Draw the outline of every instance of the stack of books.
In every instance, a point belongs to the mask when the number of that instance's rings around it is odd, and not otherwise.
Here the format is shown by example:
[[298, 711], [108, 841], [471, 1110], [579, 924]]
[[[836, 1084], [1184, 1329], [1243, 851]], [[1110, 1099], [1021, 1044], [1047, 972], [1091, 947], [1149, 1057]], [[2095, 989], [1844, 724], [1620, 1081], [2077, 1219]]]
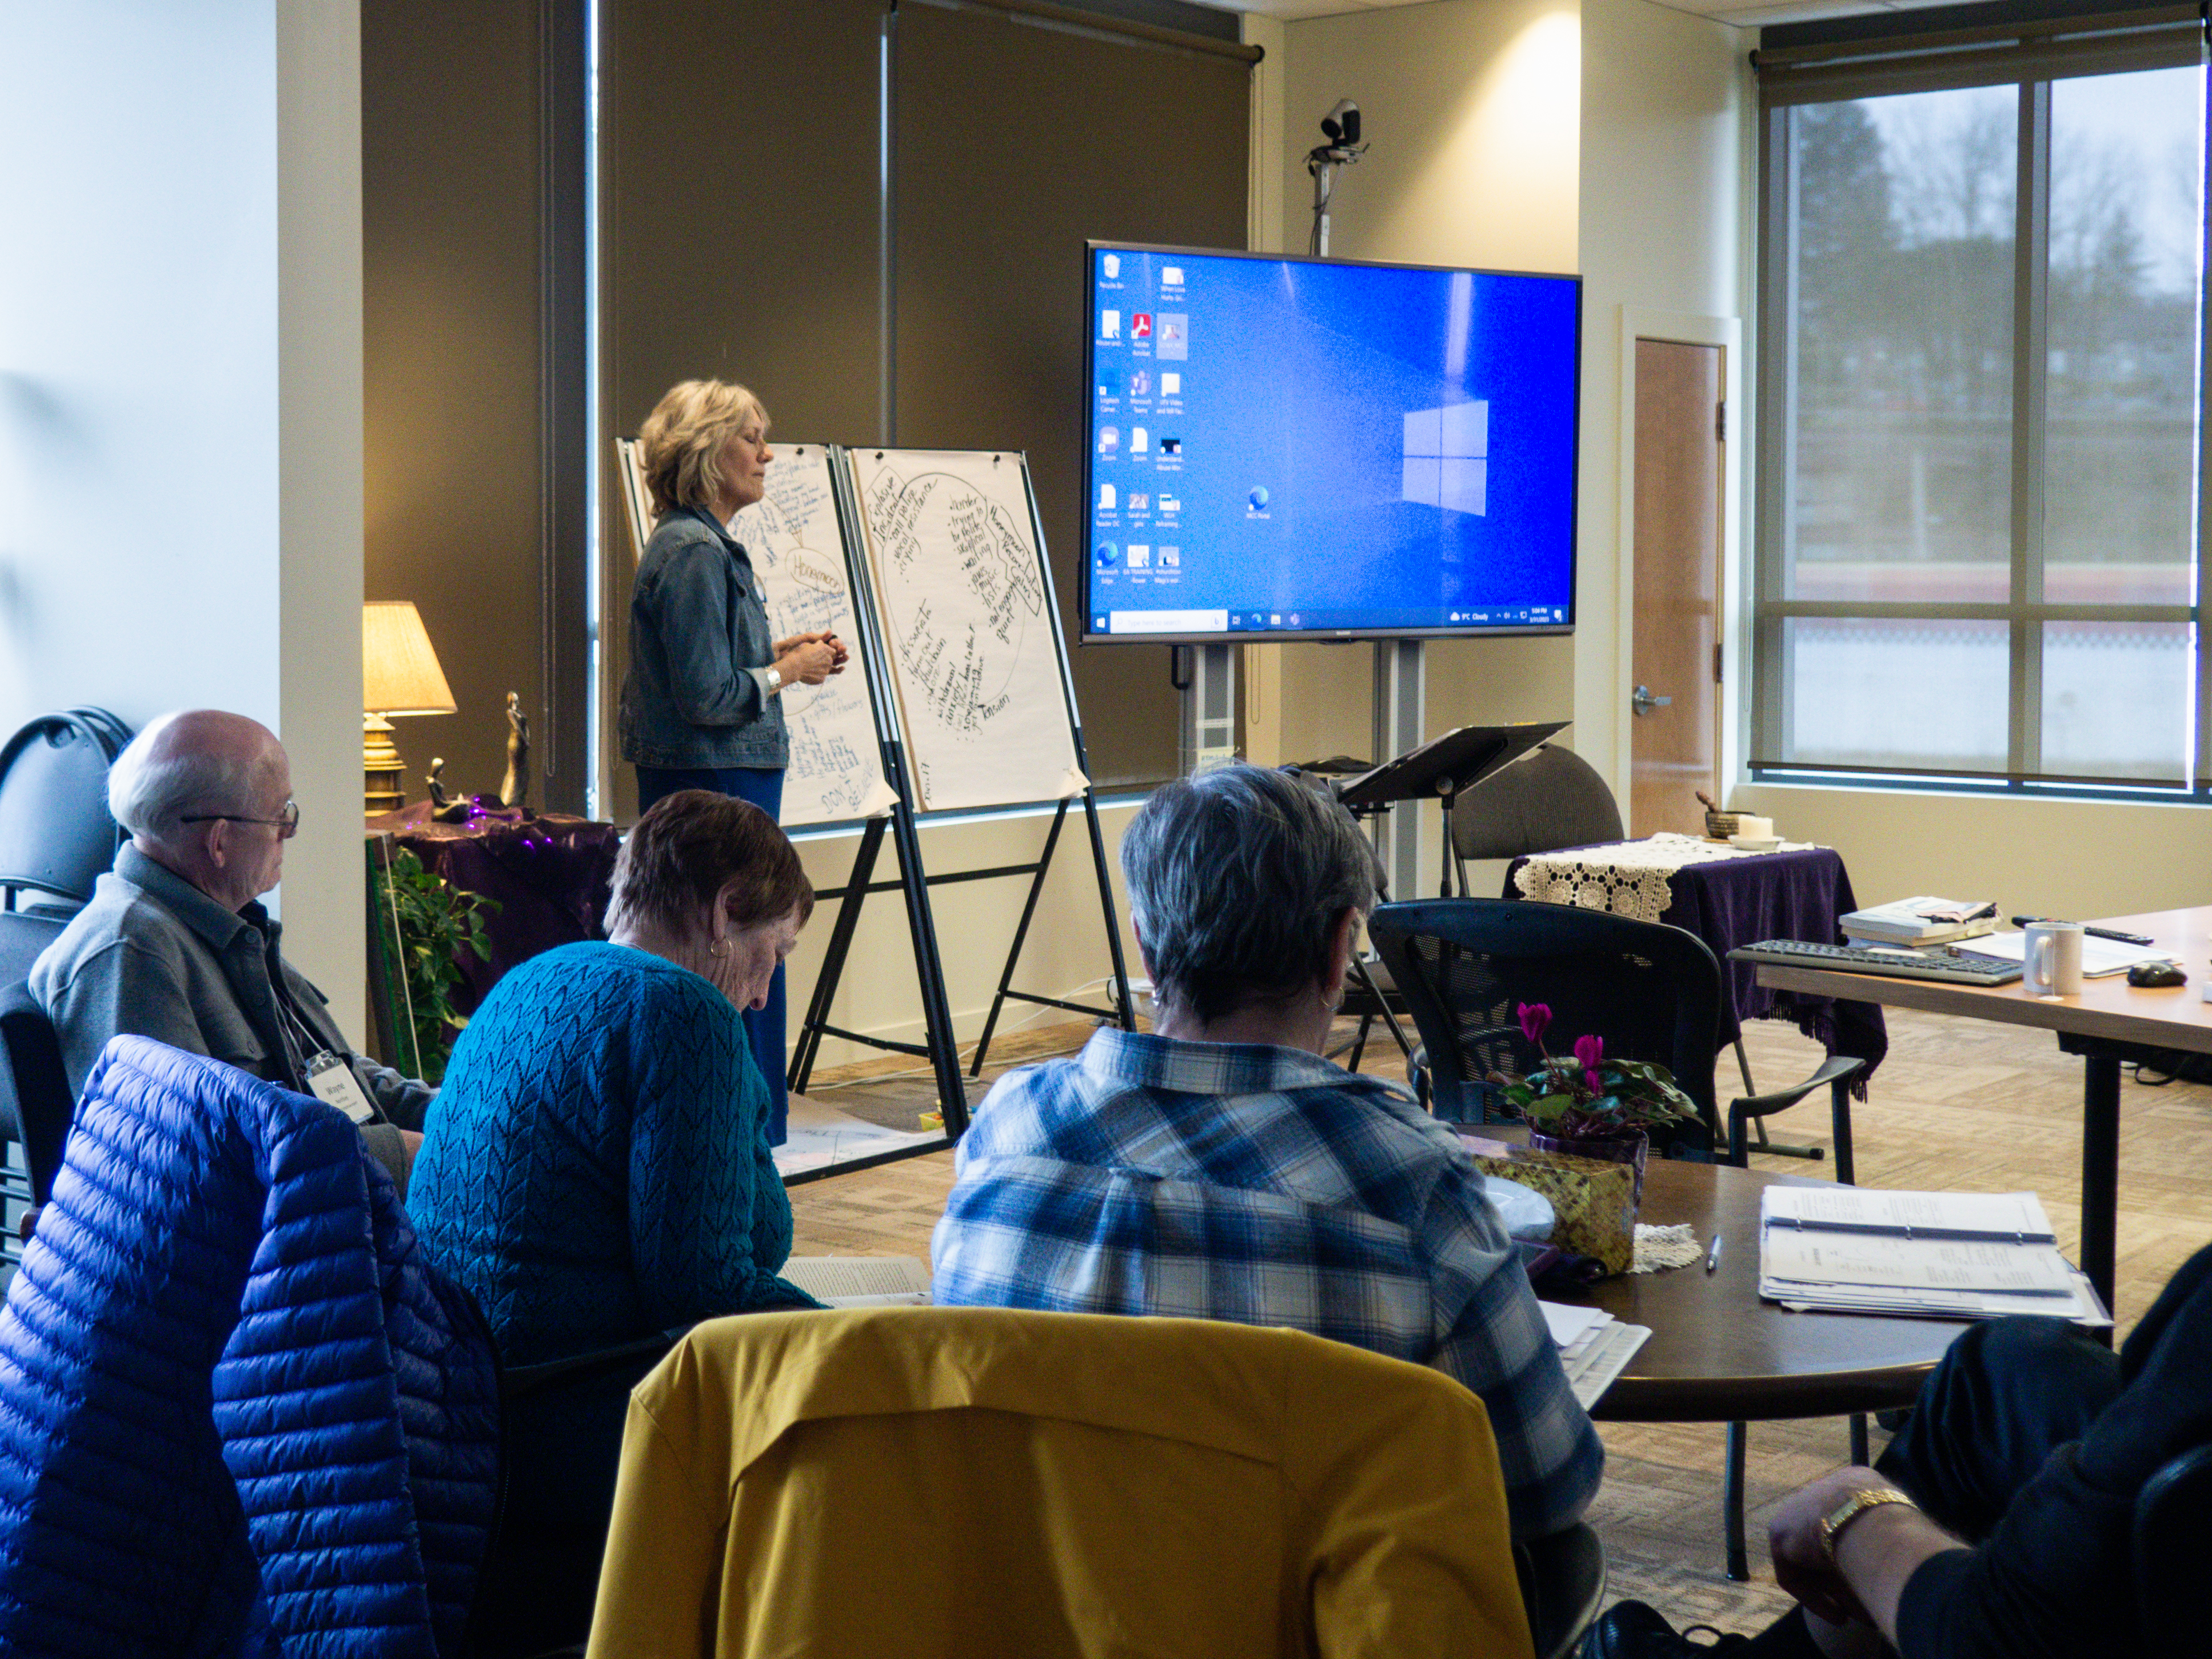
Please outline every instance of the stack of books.
[[1960, 1194], [1771, 1186], [1762, 1195], [1760, 1295], [1797, 1311], [1827, 1311], [1964, 1319], [2021, 1314], [2054, 1316], [2088, 1327], [2109, 1327], [2112, 1318], [2086, 1277], [2059, 1255], [2047, 1216], [2034, 1193]]
[[1901, 946], [1915, 948], [1945, 945], [1993, 933], [1998, 921], [1995, 902], [1960, 901], [1922, 896], [1850, 912], [1839, 918], [1848, 944], [1856, 946]]

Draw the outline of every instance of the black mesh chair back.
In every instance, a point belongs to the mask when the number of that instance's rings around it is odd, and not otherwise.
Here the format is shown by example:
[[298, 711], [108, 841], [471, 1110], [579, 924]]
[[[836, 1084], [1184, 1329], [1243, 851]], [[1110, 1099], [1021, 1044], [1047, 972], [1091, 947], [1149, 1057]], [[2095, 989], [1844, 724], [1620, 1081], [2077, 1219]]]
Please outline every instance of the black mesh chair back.
[[77, 907], [90, 899], [98, 876], [111, 868], [122, 834], [107, 811], [106, 793], [108, 769], [131, 736], [128, 728], [106, 711], [88, 708], [40, 716], [21, 727], [0, 749], [0, 909], [19, 909], [26, 900]]
[[50, 1195], [73, 1115], [74, 1103], [56, 1033], [45, 1012], [20, 982], [0, 990], [0, 1104], [5, 1125], [22, 1146], [28, 1177], [28, 1202], [42, 1206]]
[[1501, 1091], [1485, 1080], [1492, 1072], [1523, 1076], [1541, 1061], [1519, 1026], [1519, 1004], [1547, 1004], [1553, 1015], [1546, 1046], [1564, 1056], [1583, 1034], [1601, 1036], [1608, 1055], [1664, 1065], [1701, 1111], [1705, 1125], [1678, 1135], [1671, 1150], [1707, 1152], [1720, 1137], [1713, 1083], [1721, 990], [1719, 965], [1703, 940], [1682, 930], [1587, 909], [1518, 901], [1460, 899], [1380, 905], [1368, 923], [1370, 936], [1403, 995], [1425, 1042], [1438, 1117], [1462, 1121], [1497, 1121], [1506, 1116]]
[[1460, 860], [1508, 859], [1569, 848], [1620, 842], [1626, 831], [1616, 800], [1601, 773], [1570, 749], [1547, 744], [1499, 770], [1457, 798], [1452, 813], [1454, 853]]

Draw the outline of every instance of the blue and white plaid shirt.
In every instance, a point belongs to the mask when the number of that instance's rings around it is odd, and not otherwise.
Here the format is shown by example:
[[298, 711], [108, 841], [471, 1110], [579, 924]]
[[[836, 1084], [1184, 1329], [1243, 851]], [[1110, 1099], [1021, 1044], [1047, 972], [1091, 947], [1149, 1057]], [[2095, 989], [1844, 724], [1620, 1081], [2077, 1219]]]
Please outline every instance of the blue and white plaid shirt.
[[1604, 1453], [1590, 1419], [1574, 1398], [1520, 1259], [1485, 1194], [1482, 1179], [1451, 1129], [1426, 1115], [1401, 1086], [1348, 1073], [1311, 1053], [1279, 1047], [1186, 1042], [1103, 1029], [1078, 1056], [1010, 1072], [990, 1091], [957, 1150], [957, 1180], [932, 1242], [937, 1303], [1206, 1318], [1293, 1328], [1443, 1370], [1479, 1395], [1490, 1411], [1516, 1537], [1541, 1536], [1576, 1520], [1599, 1486]]

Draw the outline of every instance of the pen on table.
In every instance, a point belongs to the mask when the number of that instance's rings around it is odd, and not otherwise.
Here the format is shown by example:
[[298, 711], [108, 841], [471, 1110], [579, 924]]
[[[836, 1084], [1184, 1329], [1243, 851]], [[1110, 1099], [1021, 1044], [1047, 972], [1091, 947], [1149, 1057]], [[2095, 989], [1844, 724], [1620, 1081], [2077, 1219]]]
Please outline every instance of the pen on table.
[[1705, 1271], [1708, 1276], [1716, 1271], [1722, 1255], [1723, 1235], [1717, 1231], [1712, 1239], [1705, 1263]]
[[[2085, 926], [2083, 931], [2086, 936], [2142, 946], [2151, 946], [2156, 942], [2152, 937], [2110, 929]], [[2009, 919], [2014, 926], [2023, 928], [2033, 923], [2053, 920], [2049, 918], [2027, 916], [2014, 916]]]

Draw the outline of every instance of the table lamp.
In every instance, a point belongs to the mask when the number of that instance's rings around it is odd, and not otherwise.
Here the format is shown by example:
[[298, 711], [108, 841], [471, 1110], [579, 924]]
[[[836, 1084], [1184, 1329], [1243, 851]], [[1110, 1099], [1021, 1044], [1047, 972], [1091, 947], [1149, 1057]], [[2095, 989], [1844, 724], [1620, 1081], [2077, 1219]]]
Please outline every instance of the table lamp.
[[363, 673], [365, 811], [371, 814], [397, 809], [404, 804], [404, 763], [393, 742], [390, 717], [454, 713], [457, 707], [415, 604], [408, 601], [367, 602], [363, 607]]

